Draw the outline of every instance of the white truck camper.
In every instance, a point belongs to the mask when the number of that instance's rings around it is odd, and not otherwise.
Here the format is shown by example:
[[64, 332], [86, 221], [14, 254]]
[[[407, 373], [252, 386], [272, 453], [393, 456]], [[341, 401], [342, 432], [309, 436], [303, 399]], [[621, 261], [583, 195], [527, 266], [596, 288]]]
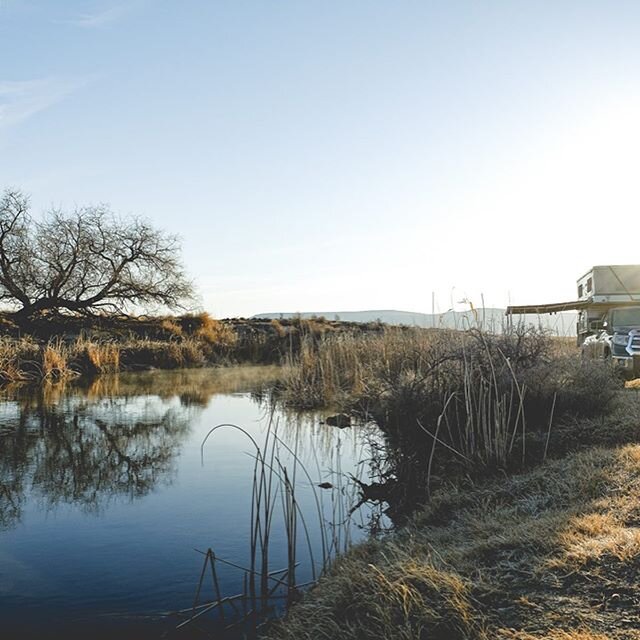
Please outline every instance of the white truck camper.
[[507, 308], [506, 315], [555, 313], [565, 311], [578, 311], [577, 332], [577, 341], [585, 357], [607, 359], [620, 366], [628, 377], [640, 376], [640, 265], [601, 265], [593, 267], [577, 280], [577, 299], [573, 301], [538, 305], [514, 305]]

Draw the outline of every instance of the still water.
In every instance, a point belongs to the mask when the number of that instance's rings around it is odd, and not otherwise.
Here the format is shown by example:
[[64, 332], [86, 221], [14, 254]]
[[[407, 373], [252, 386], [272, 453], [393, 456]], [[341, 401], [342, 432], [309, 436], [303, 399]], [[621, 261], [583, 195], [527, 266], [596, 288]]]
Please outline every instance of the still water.
[[[365, 536], [368, 514], [359, 509], [349, 518], [348, 509], [358, 500], [346, 480], [349, 472], [367, 478], [367, 441], [371, 436], [364, 427], [340, 429], [322, 424], [321, 416], [296, 417], [267, 407], [258, 392], [275, 372], [267, 368], [235, 368], [231, 369], [140, 373], [100, 379], [85, 388], [50, 386], [35, 390], [5, 390], [0, 400], [0, 637], [7, 638], [194, 637], [188, 627], [176, 634], [174, 630], [180, 620], [172, 612], [191, 607], [205, 557], [199, 552], [212, 548], [217, 556], [245, 568], [249, 562], [253, 473], [256, 452], [247, 435], [262, 443], [269, 428], [278, 434], [278, 471], [296, 472], [295, 497], [309, 533], [310, 544], [300, 532], [297, 541], [298, 583], [309, 581], [322, 563], [322, 525], [327, 533], [323, 542], [334, 550]], [[274, 507], [269, 564], [270, 571], [287, 566], [287, 543], [279, 507]], [[229, 565], [218, 565], [220, 589], [227, 596], [243, 591], [243, 572]], [[239, 425], [247, 434], [231, 427], [219, 428], [200, 448], [209, 430], [221, 423]], [[212, 598], [212, 584], [205, 582], [203, 597]], [[330, 488], [318, 489], [319, 483], [330, 483]], [[295, 460], [286, 447], [297, 452]]]

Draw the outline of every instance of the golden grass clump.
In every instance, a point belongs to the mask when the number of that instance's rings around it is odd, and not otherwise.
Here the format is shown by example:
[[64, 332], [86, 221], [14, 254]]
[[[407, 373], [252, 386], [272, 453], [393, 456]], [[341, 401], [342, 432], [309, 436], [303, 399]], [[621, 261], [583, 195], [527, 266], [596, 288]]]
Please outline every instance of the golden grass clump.
[[287, 334], [286, 330], [278, 319], [273, 319], [270, 321], [270, 325], [272, 326], [276, 333], [279, 338], [284, 338]]
[[80, 336], [74, 345], [73, 350], [73, 354], [81, 369], [86, 372], [91, 374], [114, 373], [118, 371], [120, 367], [120, 348], [115, 342], [96, 342]]
[[471, 583], [446, 567], [436, 567], [431, 557], [412, 557], [401, 545], [369, 543], [339, 559], [330, 575], [321, 580], [310, 596], [294, 607], [287, 619], [275, 625], [268, 637], [286, 640], [312, 640], [319, 638], [363, 639], [408, 640], [421, 637], [437, 640], [461, 640], [465, 638], [486, 638], [482, 617], [471, 599]]
[[175, 319], [175, 322], [179, 324], [184, 334], [198, 339], [209, 344], [229, 347], [234, 345], [237, 339], [236, 334], [230, 326], [220, 321], [213, 318], [206, 312], [196, 314], [189, 314], [181, 316]]
[[68, 356], [68, 350], [64, 344], [59, 341], [49, 343], [45, 346], [42, 355], [42, 377], [57, 379], [64, 377], [68, 372], [67, 360]]
[[183, 330], [181, 326], [172, 318], [166, 318], [161, 321], [160, 325], [162, 330], [170, 336], [178, 338], [183, 336]]
[[202, 340], [212, 345], [217, 345], [227, 347], [231, 347], [236, 343], [237, 337], [233, 330], [228, 326], [219, 321], [212, 318], [208, 318], [207, 322], [195, 331], [194, 337]]
[[[622, 561], [630, 560], [638, 556], [640, 552], [640, 528], [634, 527], [628, 528], [609, 515], [600, 517], [606, 521], [606, 526], [599, 529], [585, 530], [578, 517], [578, 522], [570, 523], [565, 533], [559, 536], [559, 542], [565, 549], [565, 556], [551, 566], [569, 566], [578, 567], [606, 555]], [[587, 518], [592, 521], [595, 514], [591, 514]]]

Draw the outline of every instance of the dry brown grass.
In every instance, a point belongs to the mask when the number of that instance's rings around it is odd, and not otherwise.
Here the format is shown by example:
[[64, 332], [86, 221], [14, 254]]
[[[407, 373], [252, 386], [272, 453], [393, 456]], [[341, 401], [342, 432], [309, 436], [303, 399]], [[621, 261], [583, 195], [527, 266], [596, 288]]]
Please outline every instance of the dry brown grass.
[[28, 339], [15, 340], [10, 338], [2, 338], [0, 341], [0, 378], [3, 383], [9, 383], [30, 380], [35, 373], [26, 369], [25, 364], [29, 363], [29, 369], [34, 370], [35, 366], [39, 359], [40, 352], [40, 348], [38, 344]]
[[196, 314], [192, 314], [181, 316], [172, 320], [172, 324], [179, 324], [184, 335], [190, 336], [196, 339], [201, 340], [210, 345], [215, 345], [221, 347], [231, 347], [237, 342], [237, 335], [230, 326], [220, 321], [213, 318], [206, 312]]
[[172, 369], [204, 365], [206, 361], [204, 346], [201, 342], [193, 338], [177, 341], [143, 340], [131, 340], [118, 345], [120, 353], [120, 361], [125, 368], [138, 369], [156, 368], [161, 369]]
[[181, 326], [177, 323], [175, 319], [171, 318], [166, 318], [161, 321], [160, 325], [161, 329], [165, 332], [170, 336], [178, 338], [183, 336], [183, 330]]
[[3, 384], [49, 380], [57, 381], [76, 376], [78, 372], [72, 367], [73, 352], [65, 343], [57, 339], [52, 340], [44, 344], [38, 343], [28, 338], [18, 339], [5, 338], [0, 340], [0, 380]]
[[286, 336], [286, 331], [284, 327], [282, 325], [279, 320], [273, 318], [270, 322], [271, 325], [274, 329], [275, 330], [278, 337], [282, 338]]
[[8, 339], [0, 341], [0, 380], [5, 383], [14, 382], [29, 382], [41, 380], [60, 380], [82, 374], [92, 375], [118, 372], [122, 366], [132, 368], [163, 368], [170, 369], [204, 365], [207, 361], [205, 343], [195, 338], [182, 339], [178, 341], [129, 340], [117, 343], [112, 341], [102, 342], [81, 337], [72, 343], [68, 344], [57, 338], [43, 344], [27, 339], [18, 340]]
[[59, 379], [68, 375], [70, 371], [68, 365], [68, 361], [69, 351], [66, 345], [60, 341], [54, 341], [45, 346], [42, 353], [42, 377], [45, 378]]
[[303, 334], [298, 352], [289, 354], [285, 364], [282, 382], [282, 396], [286, 403], [303, 408], [334, 406], [341, 407], [352, 405], [374, 384], [393, 384], [408, 372], [420, 375], [433, 361], [437, 360], [450, 341], [452, 332], [420, 330], [409, 330], [390, 327], [383, 331], [375, 333], [343, 333], [315, 335], [310, 331]]
[[346, 639], [421, 638], [592, 640], [637, 638], [640, 627], [640, 594], [637, 588], [637, 573], [640, 566], [638, 523], [640, 516], [640, 445], [629, 445], [612, 449], [595, 448], [547, 463], [527, 474], [473, 486], [443, 488], [407, 526], [385, 540], [366, 543], [347, 555], [273, 631], [272, 637], [286, 640], [337, 637]]
[[118, 371], [120, 367], [120, 347], [116, 344], [112, 342], [97, 342], [81, 337], [74, 344], [72, 349], [74, 358], [82, 371], [93, 374], [104, 373], [113, 373]]

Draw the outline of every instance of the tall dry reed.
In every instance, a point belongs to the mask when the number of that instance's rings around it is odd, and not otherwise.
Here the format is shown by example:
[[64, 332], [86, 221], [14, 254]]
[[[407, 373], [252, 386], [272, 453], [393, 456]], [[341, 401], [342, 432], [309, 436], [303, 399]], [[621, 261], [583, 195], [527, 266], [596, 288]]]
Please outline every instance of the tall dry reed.
[[[217, 630], [225, 637], [224, 632], [233, 629], [236, 634], [241, 630], [243, 637], [256, 638], [261, 625], [277, 611], [285, 609], [300, 597], [302, 588], [316, 582], [322, 572], [328, 568], [339, 552], [347, 549], [347, 544], [339, 545], [349, 536], [340, 536], [336, 529], [349, 527], [349, 517], [343, 517], [340, 522], [328, 522], [317, 487], [321, 482], [321, 475], [315, 480], [300, 459], [297, 437], [291, 447], [278, 435], [278, 424], [271, 419], [261, 444], [243, 427], [231, 424], [220, 424], [209, 430], [202, 443], [203, 463], [206, 444], [222, 429], [231, 429], [244, 435], [251, 446], [254, 461], [249, 526], [249, 560], [246, 566], [219, 556], [211, 549], [203, 552], [204, 562], [192, 608], [176, 612], [183, 620], [177, 625], [178, 629], [205, 622], [202, 617], [208, 614], [218, 626]], [[242, 571], [243, 577], [243, 593], [229, 596], [221, 592], [217, 573], [219, 564]], [[285, 540], [287, 563], [283, 568], [273, 569], [272, 564], [274, 538]], [[312, 488], [313, 506], [306, 515], [298, 499], [299, 482]], [[306, 560], [312, 581], [302, 584], [296, 578], [297, 570], [302, 560]], [[215, 598], [203, 601], [206, 581], [211, 581]], [[319, 548], [314, 550], [312, 539], [319, 535]], [[349, 495], [344, 491], [337, 491], [341, 500]]]

